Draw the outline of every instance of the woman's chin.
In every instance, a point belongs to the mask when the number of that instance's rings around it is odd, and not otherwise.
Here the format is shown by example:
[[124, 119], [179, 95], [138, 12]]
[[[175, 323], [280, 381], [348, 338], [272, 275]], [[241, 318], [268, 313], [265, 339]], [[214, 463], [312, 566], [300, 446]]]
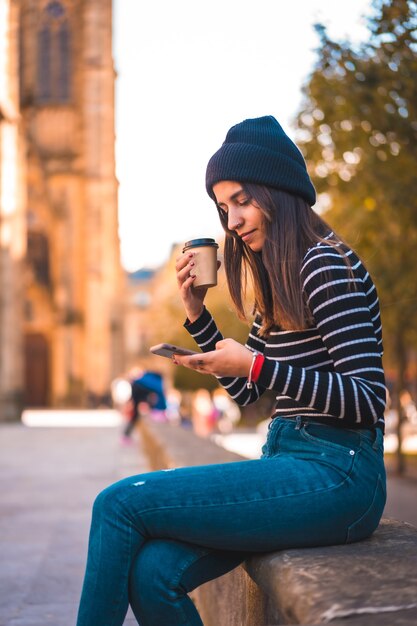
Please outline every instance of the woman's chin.
[[249, 248], [254, 252], [259, 253], [257, 252], [261, 252], [262, 248], [262, 244], [254, 242], [255, 243], [246, 244], [248, 248]]

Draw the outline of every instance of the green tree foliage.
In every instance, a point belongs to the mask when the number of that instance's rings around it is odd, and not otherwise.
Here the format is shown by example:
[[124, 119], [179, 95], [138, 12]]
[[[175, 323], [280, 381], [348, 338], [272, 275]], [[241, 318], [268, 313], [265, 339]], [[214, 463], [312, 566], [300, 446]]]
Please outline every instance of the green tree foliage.
[[319, 195], [318, 210], [326, 209], [325, 219], [359, 252], [375, 279], [381, 303], [387, 372], [394, 372], [398, 393], [406, 384], [408, 348], [417, 344], [417, 80], [417, 3], [410, 0], [377, 0], [372, 3], [373, 14], [368, 23], [370, 40], [356, 47], [348, 41], [338, 42], [331, 40], [322, 24], [315, 26], [320, 39], [317, 63], [304, 88], [305, 101], [297, 120], [297, 137], [306, 157], [311, 175]]

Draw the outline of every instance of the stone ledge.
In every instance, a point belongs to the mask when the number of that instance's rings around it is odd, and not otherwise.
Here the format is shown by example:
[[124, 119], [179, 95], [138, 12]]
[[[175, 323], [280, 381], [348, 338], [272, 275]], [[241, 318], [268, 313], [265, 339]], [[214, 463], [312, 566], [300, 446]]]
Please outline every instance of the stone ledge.
[[[364, 541], [349, 545], [289, 550], [253, 556], [241, 567], [198, 588], [192, 595], [206, 626], [273, 626], [283, 624], [297, 624], [305, 626], [320, 626], [327, 624], [334, 626], [413, 626], [417, 623], [417, 527], [394, 520], [384, 519], [372, 537]], [[243, 457], [221, 449], [210, 441], [197, 437], [189, 430], [144, 420], [141, 426], [142, 440], [153, 469], [238, 461]]]
[[334, 624], [341, 620], [346, 624], [364, 624], [368, 626], [381, 625], [384, 616], [388, 625], [397, 625], [401, 613], [405, 624], [417, 624], [417, 530], [414, 526], [393, 520], [384, 519], [377, 530], [371, 538], [354, 544], [308, 549], [293, 549], [250, 558], [245, 566], [250, 576], [272, 600], [288, 623], [304, 624], [309, 623], [319, 624], [326, 623]]
[[208, 440], [196, 436], [191, 430], [161, 422], [153, 422], [145, 418], [140, 423], [141, 438], [151, 466], [155, 470], [169, 468], [230, 462], [244, 460], [241, 456], [223, 449]]

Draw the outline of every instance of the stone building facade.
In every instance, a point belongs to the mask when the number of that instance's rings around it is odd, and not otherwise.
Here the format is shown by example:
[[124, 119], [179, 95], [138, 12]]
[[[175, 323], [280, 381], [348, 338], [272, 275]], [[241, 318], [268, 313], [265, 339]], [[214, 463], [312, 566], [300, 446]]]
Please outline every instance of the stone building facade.
[[18, 23], [18, 62], [20, 117], [19, 125], [24, 151], [20, 164], [23, 180], [25, 230], [22, 245], [27, 248], [21, 275], [20, 303], [23, 316], [19, 338], [14, 339], [15, 353], [21, 357], [21, 372], [16, 371], [16, 380], [20, 380], [22, 401], [25, 406], [97, 406], [109, 397], [111, 381], [123, 370], [123, 307], [124, 275], [120, 264], [117, 211], [118, 186], [115, 174], [114, 89], [115, 75], [112, 53], [112, 0], [20, 0]]
[[0, 0], [0, 419], [10, 420], [16, 418], [16, 409], [21, 406], [23, 395], [23, 286], [23, 274], [26, 245], [25, 222], [25, 167], [23, 134], [19, 110], [18, 52], [19, 44], [19, 9], [18, 2], [13, 0]]

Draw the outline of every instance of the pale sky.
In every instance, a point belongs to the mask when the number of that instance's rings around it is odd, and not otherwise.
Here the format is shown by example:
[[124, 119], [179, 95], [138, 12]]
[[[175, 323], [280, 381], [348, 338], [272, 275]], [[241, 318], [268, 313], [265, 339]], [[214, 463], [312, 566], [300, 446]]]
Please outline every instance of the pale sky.
[[167, 261], [172, 244], [199, 237], [222, 237], [215, 206], [205, 192], [205, 171], [208, 160], [221, 145], [229, 128], [247, 118], [273, 114], [293, 139], [292, 122], [301, 105], [301, 88], [313, 67], [318, 40], [313, 29], [314, 22], [321, 21], [327, 25], [330, 36], [358, 41], [368, 38], [363, 16], [370, 13], [370, 0], [255, 0], [131, 0], [114, 0], [114, 57], [118, 76], [116, 82], [116, 167], [119, 184], [119, 216], [122, 264], [129, 272], [142, 267], [155, 267]]

